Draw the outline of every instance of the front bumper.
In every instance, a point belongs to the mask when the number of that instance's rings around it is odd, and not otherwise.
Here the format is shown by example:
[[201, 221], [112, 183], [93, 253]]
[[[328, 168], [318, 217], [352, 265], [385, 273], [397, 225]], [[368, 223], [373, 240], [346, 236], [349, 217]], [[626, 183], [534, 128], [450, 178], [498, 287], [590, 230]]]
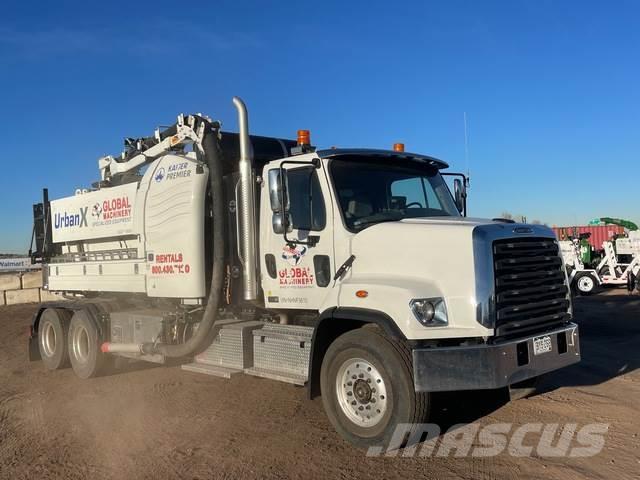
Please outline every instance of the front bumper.
[[[580, 362], [580, 352], [578, 328], [576, 324], [571, 323], [566, 326], [535, 335], [488, 344], [470, 346], [423, 348], [413, 350], [414, 378], [415, 390], [427, 392], [486, 389], [495, 389], [514, 384], [575, 363]], [[551, 336], [551, 351], [534, 356], [533, 338]]]

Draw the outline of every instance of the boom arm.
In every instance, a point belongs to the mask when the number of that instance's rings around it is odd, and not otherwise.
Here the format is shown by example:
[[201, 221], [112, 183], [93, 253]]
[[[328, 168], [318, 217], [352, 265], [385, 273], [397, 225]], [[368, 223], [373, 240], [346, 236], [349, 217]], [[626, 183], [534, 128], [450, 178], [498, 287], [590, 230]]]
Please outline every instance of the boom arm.
[[169, 151], [184, 147], [189, 144], [194, 144], [202, 154], [203, 152], [202, 143], [205, 127], [205, 122], [198, 122], [196, 117], [192, 115], [186, 117], [182, 114], [177, 117], [177, 124], [162, 132], [157, 128], [154, 137], [136, 140], [133, 148], [122, 153], [120, 157], [115, 157], [110, 155], [99, 158], [98, 163], [102, 181], [108, 181], [114, 176], [135, 170], [143, 165], [152, 161]]
[[599, 219], [606, 224], [610, 224], [622, 226], [630, 231], [634, 231], [638, 230], [638, 226], [633, 222], [627, 220], [607, 217], [603, 217]]

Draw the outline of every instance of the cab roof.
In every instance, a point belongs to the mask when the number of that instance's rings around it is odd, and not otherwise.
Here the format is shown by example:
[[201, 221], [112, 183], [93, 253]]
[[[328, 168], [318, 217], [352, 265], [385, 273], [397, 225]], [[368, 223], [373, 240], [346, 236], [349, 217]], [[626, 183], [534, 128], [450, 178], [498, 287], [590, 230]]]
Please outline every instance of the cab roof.
[[391, 150], [369, 149], [343, 148], [338, 148], [334, 149], [329, 149], [319, 150], [315, 153], [322, 158], [333, 158], [346, 156], [351, 157], [355, 157], [356, 161], [360, 157], [363, 159], [374, 157], [381, 157], [394, 158], [400, 160], [413, 161], [429, 165], [438, 169], [445, 169], [449, 167], [447, 163], [434, 157], [407, 152], [400, 152]]

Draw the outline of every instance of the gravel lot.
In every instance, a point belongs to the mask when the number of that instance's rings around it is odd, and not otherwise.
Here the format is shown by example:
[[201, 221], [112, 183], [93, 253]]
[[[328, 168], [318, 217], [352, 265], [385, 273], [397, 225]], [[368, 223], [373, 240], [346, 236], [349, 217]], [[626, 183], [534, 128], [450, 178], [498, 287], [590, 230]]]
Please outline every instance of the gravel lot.
[[504, 453], [492, 458], [372, 458], [346, 444], [327, 423], [320, 400], [308, 401], [303, 388], [242, 375], [226, 380], [182, 371], [178, 367], [162, 368], [136, 365], [110, 376], [86, 381], [78, 380], [70, 369], [47, 373], [40, 362], [28, 363], [26, 333], [35, 305], [0, 307], [0, 322], [3, 334], [0, 340], [0, 478], [14, 479], [27, 478], [346, 478], [404, 478], [524, 479], [531, 478], [564, 479], [582, 478], [623, 479], [640, 478], [640, 299], [616, 290], [576, 301], [576, 317], [581, 326], [583, 362], [545, 377], [540, 394], [528, 399], [505, 404], [503, 392], [468, 392], [434, 397], [435, 421], [444, 427], [463, 422], [523, 424], [527, 422], [574, 423], [580, 425], [597, 422], [610, 424], [603, 451], [593, 458], [517, 458]]

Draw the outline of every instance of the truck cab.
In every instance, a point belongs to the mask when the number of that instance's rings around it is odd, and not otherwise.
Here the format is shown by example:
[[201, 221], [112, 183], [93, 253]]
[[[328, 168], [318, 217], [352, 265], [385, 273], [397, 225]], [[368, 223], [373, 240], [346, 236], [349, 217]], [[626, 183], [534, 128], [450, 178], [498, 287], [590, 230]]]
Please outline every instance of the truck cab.
[[[97, 376], [115, 355], [162, 363], [171, 358], [179, 358], [185, 370], [227, 377], [243, 373], [306, 386], [311, 397], [321, 395], [329, 420], [348, 441], [362, 447], [388, 444], [398, 425], [427, 422], [431, 392], [530, 387], [540, 375], [580, 361], [578, 329], [572, 321], [571, 297], [558, 243], [548, 227], [466, 217], [466, 177], [447, 173], [448, 164], [430, 156], [395, 150], [313, 148], [307, 131], [300, 131], [297, 141], [249, 136], [246, 107], [237, 99], [239, 134], [222, 133], [218, 123], [199, 116], [179, 117], [174, 127], [137, 142], [129, 153], [100, 159], [101, 182], [75, 196], [36, 205], [34, 258], [44, 262], [45, 286], [74, 300], [42, 304], [33, 320], [29, 354], [53, 371], [69, 363], [81, 378]], [[453, 194], [444, 179], [446, 175], [455, 175]]]

